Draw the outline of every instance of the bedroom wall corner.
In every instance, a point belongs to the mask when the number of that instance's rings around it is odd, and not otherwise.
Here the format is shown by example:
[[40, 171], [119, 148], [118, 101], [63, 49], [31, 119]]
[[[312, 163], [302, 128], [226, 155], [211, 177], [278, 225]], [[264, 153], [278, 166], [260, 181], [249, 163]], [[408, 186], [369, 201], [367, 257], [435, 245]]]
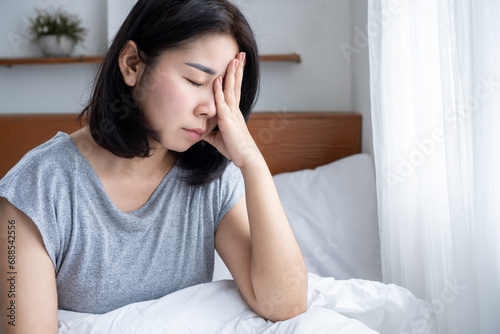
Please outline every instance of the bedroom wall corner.
[[358, 111], [362, 116], [362, 152], [373, 156], [373, 142], [371, 113], [370, 90], [369, 54], [368, 43], [367, 25], [368, 19], [368, 0], [351, 0], [351, 40], [349, 44], [344, 44], [342, 48], [346, 61], [350, 64], [352, 81], [351, 80], [352, 88], [352, 109]]

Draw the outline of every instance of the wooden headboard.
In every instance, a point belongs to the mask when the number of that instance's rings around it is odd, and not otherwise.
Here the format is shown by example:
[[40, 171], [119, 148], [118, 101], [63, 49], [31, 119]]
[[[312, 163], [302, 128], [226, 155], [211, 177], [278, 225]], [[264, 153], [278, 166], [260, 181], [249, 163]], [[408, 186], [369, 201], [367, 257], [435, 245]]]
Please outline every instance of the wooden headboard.
[[[361, 152], [361, 115], [351, 112], [255, 112], [251, 115], [248, 125], [251, 133], [263, 154], [273, 174], [315, 167], [347, 156]], [[59, 131], [71, 133], [80, 128], [75, 114], [42, 114], [38, 115], [0, 115], [0, 178], [4, 176], [26, 152], [51, 138]]]

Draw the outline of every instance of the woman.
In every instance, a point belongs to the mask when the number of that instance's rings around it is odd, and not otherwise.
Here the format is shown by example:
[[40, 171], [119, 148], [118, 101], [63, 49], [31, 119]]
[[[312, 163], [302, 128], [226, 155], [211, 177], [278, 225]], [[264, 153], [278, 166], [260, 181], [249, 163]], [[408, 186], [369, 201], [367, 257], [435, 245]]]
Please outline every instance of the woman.
[[[256, 97], [258, 84], [258, 57], [256, 44], [249, 25], [239, 10], [225, 0], [139, 0], [118, 32], [101, 66], [90, 101], [80, 116], [86, 119], [88, 126], [70, 135], [59, 133], [54, 138], [27, 154], [0, 182], [0, 250], [9, 249], [11, 256], [1, 255], [0, 309], [5, 310], [14, 305], [15, 326], [3, 317], [1, 333], [57, 333], [57, 308], [93, 313], [104, 313], [133, 302], [154, 299], [191, 285], [210, 281], [213, 273], [214, 246], [230, 270], [243, 297], [257, 313], [273, 321], [287, 319], [305, 311], [307, 299], [307, 276], [303, 259], [279, 200], [271, 175], [245, 124]], [[9, 279], [14, 278], [15, 297], [8, 297], [13, 287]]]

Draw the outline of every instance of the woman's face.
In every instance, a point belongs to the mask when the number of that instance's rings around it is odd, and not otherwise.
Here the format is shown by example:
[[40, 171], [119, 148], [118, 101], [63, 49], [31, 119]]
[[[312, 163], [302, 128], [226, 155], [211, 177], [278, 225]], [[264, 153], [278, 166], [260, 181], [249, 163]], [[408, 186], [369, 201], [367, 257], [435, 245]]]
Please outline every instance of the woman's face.
[[224, 78], [229, 62], [237, 56], [239, 49], [237, 44], [232, 36], [219, 34], [207, 36], [192, 42], [181, 48], [164, 52], [148, 75], [145, 75], [133, 89], [134, 98], [140, 109], [145, 114], [147, 122], [152, 129], [159, 131], [161, 138], [160, 144], [168, 150], [183, 152], [210, 133], [216, 126], [216, 108], [214, 94], [214, 81], [221, 74]]

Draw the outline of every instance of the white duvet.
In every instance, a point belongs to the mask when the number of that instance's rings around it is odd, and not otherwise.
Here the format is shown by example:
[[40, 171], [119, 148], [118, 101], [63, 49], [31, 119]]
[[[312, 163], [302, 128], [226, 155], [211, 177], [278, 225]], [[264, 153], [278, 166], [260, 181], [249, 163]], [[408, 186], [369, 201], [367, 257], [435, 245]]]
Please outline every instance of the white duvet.
[[173, 333], [177, 334], [190, 333], [237, 333], [241, 334], [260, 333], [354, 333], [358, 334], [365, 333], [437, 333], [429, 303], [418, 299], [406, 290], [396, 285], [364, 280], [336, 280], [332, 278], [322, 278], [310, 272], [308, 286], [308, 312], [289, 320], [273, 323], [260, 317], [248, 307], [232, 280], [221, 280], [189, 287], [156, 300], [131, 304], [102, 315], [85, 314], [60, 310], [58, 314], [59, 320], [59, 334], [108, 333], [154, 334], [159, 333]]

